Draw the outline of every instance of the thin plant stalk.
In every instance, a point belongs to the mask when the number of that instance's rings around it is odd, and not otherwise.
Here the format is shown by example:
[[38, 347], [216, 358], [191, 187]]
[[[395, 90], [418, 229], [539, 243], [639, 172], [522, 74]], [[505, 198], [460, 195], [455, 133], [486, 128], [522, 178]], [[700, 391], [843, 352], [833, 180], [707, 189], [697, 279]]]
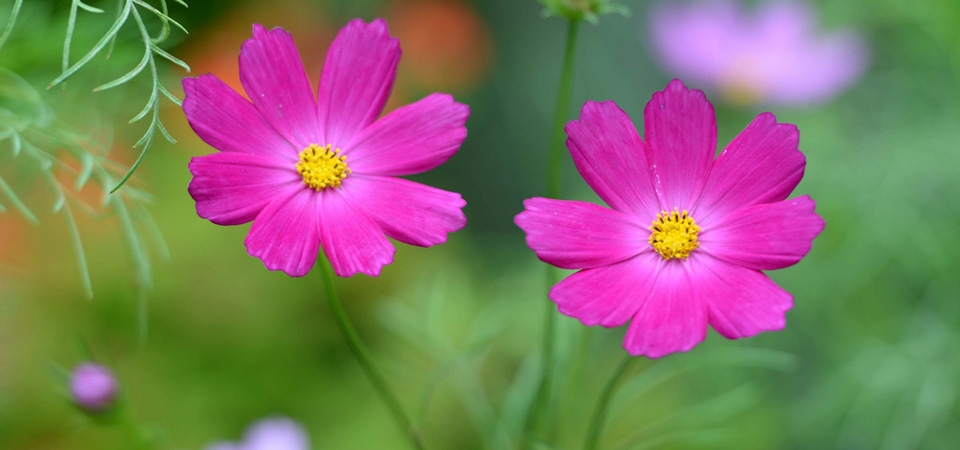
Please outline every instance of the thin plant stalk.
[[390, 388], [381, 370], [375, 363], [371, 353], [362, 342], [340, 301], [334, 286], [335, 276], [332, 267], [326, 257], [321, 254], [318, 263], [324, 278], [326, 294], [338, 326], [349, 348], [370, 380], [379, 396], [390, 412], [413, 448], [420, 450], [424, 449], [419, 433], [413, 428], [412, 423], [396, 395]]
[[[561, 195], [565, 135], [564, 126], [568, 118], [572, 93], [575, 53], [580, 19], [570, 19], [569, 23], [557, 102], [547, 162], [547, 176], [546, 197], [558, 199]], [[553, 367], [556, 320], [555, 308], [552, 302], [545, 301], [542, 349], [542, 373], [538, 390], [525, 424], [523, 441], [529, 445], [528, 435], [539, 427], [543, 416], [549, 407], [553, 381], [552, 371]], [[558, 271], [552, 267], [548, 267], [546, 282], [547, 293], [559, 278]]]
[[627, 354], [601, 392], [589, 426], [588, 431], [584, 445], [584, 450], [596, 450], [598, 446], [602, 430], [608, 413], [610, 402], [619, 384], [631, 363], [636, 358], [631, 355]]

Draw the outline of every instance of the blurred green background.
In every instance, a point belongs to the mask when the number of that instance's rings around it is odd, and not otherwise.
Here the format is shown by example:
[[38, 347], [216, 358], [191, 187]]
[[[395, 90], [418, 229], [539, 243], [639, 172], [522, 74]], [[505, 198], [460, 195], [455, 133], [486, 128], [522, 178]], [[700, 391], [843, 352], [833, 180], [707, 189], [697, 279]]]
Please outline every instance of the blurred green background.
[[[824, 29], [853, 26], [868, 38], [873, 56], [870, 71], [843, 95], [816, 109], [777, 109], [778, 120], [798, 125], [809, 165], [796, 194], [811, 194], [828, 225], [806, 260], [771, 277], [796, 296], [786, 330], [732, 343], [713, 333], [691, 353], [640, 361], [616, 401], [601, 448], [736, 449], [954, 449], [960, 440], [960, 277], [960, 6], [953, 0], [834, 2], [816, 1]], [[308, 428], [314, 448], [357, 449], [403, 448], [403, 440], [341, 339], [324, 300], [319, 272], [298, 280], [268, 271], [242, 245], [248, 226], [219, 227], [197, 217], [187, 191], [189, 158], [214, 151], [192, 134], [179, 108], [167, 102], [160, 114], [179, 144], [157, 141], [131, 183], [154, 197], [148, 207], [166, 241], [170, 258], [146, 238], [154, 285], [146, 293], [147, 329], [142, 329], [140, 291], [115, 214], [79, 220], [96, 297], [86, 300], [66, 226], [28, 175], [13, 178], [25, 202], [38, 214], [34, 226], [13, 210], [0, 214], [0, 449], [129, 449], [124, 434], [112, 428], [96, 426], [68, 403], [54, 367], [70, 368], [87, 357], [80, 341], [118, 373], [131, 416], [163, 433], [162, 448], [201, 449], [213, 440], [238, 440], [247, 424], [268, 415], [288, 415]], [[192, 66], [194, 74], [211, 72], [238, 87], [236, 56], [254, 21], [291, 30], [315, 84], [329, 40], [348, 19], [385, 17], [405, 50], [390, 108], [409, 103], [435, 91], [450, 92], [472, 108], [467, 142], [450, 162], [417, 179], [464, 195], [469, 226], [444, 245], [428, 250], [399, 245], [396, 259], [378, 279], [361, 276], [339, 281], [341, 298], [414, 416], [423, 421], [427, 448], [511, 448], [532, 386], [543, 311], [545, 266], [536, 259], [511, 221], [525, 198], [543, 194], [545, 161], [565, 33], [563, 20], [541, 18], [542, 6], [533, 0], [295, 0], [263, 1], [193, 0], [188, 10], [172, 3], [170, 12], [191, 34], [174, 31], [166, 49]], [[146, 102], [148, 79], [96, 94], [90, 89], [129, 70], [141, 55], [133, 30], [123, 29], [109, 61], [100, 56], [59, 89], [43, 90], [58, 74], [70, 1], [28, 0], [0, 58], [0, 65], [26, 79], [60, 118], [81, 130], [100, 126], [113, 130], [112, 157], [129, 166], [145, 124], [125, 124]], [[642, 129], [642, 107], [670, 78], [650, 56], [646, 27], [648, 1], [627, 1], [632, 17], [604, 16], [599, 25], [583, 25], [577, 56], [573, 108], [588, 100], [614, 99]], [[588, 329], [563, 317], [558, 338], [560, 383], [554, 434], [558, 448], [578, 448], [598, 391], [621, 358], [623, 329]], [[103, 0], [104, 16], [81, 12], [73, 45], [75, 59], [93, 45], [109, 24], [117, 2]], [[722, 146], [762, 110], [726, 105], [714, 97]], [[597, 199], [567, 161], [564, 190], [567, 198]], [[164, 63], [162, 75], [178, 96], [182, 69]], [[0, 0], [0, 23], [7, 23], [13, 0]], [[1, 144], [3, 174], [16, 165]], [[103, 192], [92, 186], [77, 194], [98, 201]]]

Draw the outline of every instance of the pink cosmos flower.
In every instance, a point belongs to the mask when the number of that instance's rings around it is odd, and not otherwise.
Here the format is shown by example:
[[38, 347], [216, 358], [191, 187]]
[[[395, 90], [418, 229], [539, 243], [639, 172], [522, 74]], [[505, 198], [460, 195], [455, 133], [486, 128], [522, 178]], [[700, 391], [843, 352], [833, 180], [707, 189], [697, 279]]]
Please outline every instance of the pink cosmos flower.
[[789, 105], [805, 106], [828, 100], [858, 79], [868, 66], [868, 51], [860, 36], [849, 30], [817, 34], [815, 14], [810, 5], [798, 0], [774, 0], [762, 2], [755, 13], [747, 14], [736, 0], [713, 0], [693, 2], [661, 2], [650, 15], [650, 28], [655, 53], [670, 74], [678, 76], [722, 94], [728, 101], [744, 104]]
[[629, 353], [657, 358], [677, 351], [688, 351], [704, 339], [709, 325], [731, 340], [785, 327], [785, 312], [792, 307], [792, 297], [760, 271], [778, 269], [798, 263], [811, 249], [812, 241], [822, 230], [825, 222], [814, 212], [815, 202], [807, 196], [785, 200], [802, 178], [806, 157], [798, 150], [799, 134], [796, 126], [778, 123], [771, 113], [762, 113], [715, 159], [717, 133], [713, 107], [699, 90], [688, 90], [680, 80], [673, 81], [647, 104], [644, 115], [646, 140], [642, 140], [627, 115], [612, 102], [586, 102], [579, 119], [566, 125], [567, 144], [579, 172], [610, 209], [584, 202], [536, 198], [525, 200], [525, 210], [514, 220], [526, 233], [526, 242], [541, 260], [565, 269], [583, 269], [554, 286], [549, 295], [562, 313], [578, 319], [586, 325], [619, 326], [631, 321], [623, 344]]
[[321, 247], [339, 277], [362, 273], [377, 277], [382, 267], [392, 262], [395, 250], [387, 237], [412, 245], [427, 247], [445, 242], [448, 234], [462, 228], [466, 222], [462, 196], [397, 177], [428, 171], [451, 158], [465, 138], [469, 108], [445, 94], [434, 94], [380, 117], [394, 81], [401, 50], [382, 18], [367, 24], [357, 18], [340, 30], [327, 55], [317, 94], [313, 92], [291, 35], [281, 28], [269, 30], [254, 24], [252, 38], [243, 44], [239, 59], [241, 82], [251, 103], [211, 74], [184, 79], [184, 110], [191, 126], [203, 140], [221, 152], [193, 159], [188, 166], [194, 177], [189, 186], [198, 215], [222, 226], [253, 222], [245, 242], [249, 254], [260, 258], [269, 270], [282, 270], [292, 276], [303, 276], [312, 268]]

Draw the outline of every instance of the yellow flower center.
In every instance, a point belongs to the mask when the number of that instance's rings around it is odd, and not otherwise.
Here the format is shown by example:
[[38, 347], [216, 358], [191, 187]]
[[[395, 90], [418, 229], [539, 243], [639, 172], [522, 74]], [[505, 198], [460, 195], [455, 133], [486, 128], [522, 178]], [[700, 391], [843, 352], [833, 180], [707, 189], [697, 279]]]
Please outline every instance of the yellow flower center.
[[339, 187], [343, 179], [351, 172], [346, 163], [346, 156], [340, 156], [340, 149], [331, 151], [332, 146], [328, 144], [322, 147], [316, 144], [312, 144], [299, 153], [299, 160], [296, 165], [296, 169], [303, 178], [305, 184], [318, 191], [328, 187]]
[[685, 209], [681, 213], [676, 207], [672, 212], [662, 211], [653, 222], [650, 228], [651, 234], [648, 241], [659, 254], [665, 259], [686, 259], [693, 251], [699, 247], [698, 235], [701, 230]]

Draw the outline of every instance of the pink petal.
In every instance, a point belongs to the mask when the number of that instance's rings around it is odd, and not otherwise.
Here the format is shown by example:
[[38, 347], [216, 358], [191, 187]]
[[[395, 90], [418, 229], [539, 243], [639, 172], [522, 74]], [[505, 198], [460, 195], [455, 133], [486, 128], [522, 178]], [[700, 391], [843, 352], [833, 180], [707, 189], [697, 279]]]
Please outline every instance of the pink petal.
[[398, 176], [420, 173], [434, 168], [445, 162], [457, 151], [467, 135], [465, 124], [470, 113], [469, 106], [455, 102], [451, 95], [435, 93], [415, 103], [394, 110], [357, 134], [343, 150], [349, 158], [349, 165], [354, 172], [375, 175]]
[[559, 311], [568, 316], [576, 318], [587, 326], [601, 325], [607, 327], [623, 326], [636, 313], [648, 298], [657, 280], [662, 258], [654, 252], [646, 252], [627, 260], [612, 265], [582, 270], [566, 278], [553, 287], [549, 294], [549, 298], [557, 303]]
[[267, 206], [255, 219], [245, 242], [249, 254], [260, 259], [269, 270], [281, 270], [291, 276], [300, 277], [308, 273], [317, 259], [320, 240], [318, 232], [318, 223], [320, 219], [319, 202], [319, 193], [309, 189], [298, 189], [291, 197], [279, 197]]
[[825, 224], [822, 218], [814, 212], [816, 204], [808, 195], [775, 203], [750, 206], [739, 210], [725, 217], [700, 234], [701, 250], [728, 262], [753, 269], [764, 270], [772, 270], [787, 267], [797, 263], [810, 251], [813, 239], [823, 230]]
[[364, 205], [357, 205], [346, 191], [352, 187], [348, 182], [355, 181], [349, 177], [344, 181], [341, 189], [326, 189], [321, 192], [321, 217], [319, 223], [320, 237], [324, 252], [338, 276], [348, 277], [358, 273], [363, 273], [374, 277], [378, 276], [383, 266], [392, 262], [395, 250], [380, 227], [367, 213], [360, 209]]
[[749, 337], [765, 331], [774, 331], [783, 329], [786, 322], [785, 314], [793, 305], [793, 297], [777, 285], [760, 271], [725, 263], [711, 258], [701, 258], [702, 263], [697, 272], [702, 272], [699, 282], [709, 308], [709, 322], [717, 332], [730, 339]]
[[184, 95], [183, 108], [188, 121], [195, 132], [208, 144], [221, 151], [247, 153], [295, 161], [299, 150], [295, 149], [270, 126], [259, 113], [256, 107], [213, 75], [201, 75], [196, 78], [183, 78]]
[[689, 89], [679, 80], [672, 80], [663, 91], [656, 92], [645, 108], [644, 119], [647, 144], [647, 160], [653, 172], [655, 189], [660, 197], [662, 210], [670, 211], [674, 208], [687, 209], [698, 196], [709, 174], [716, 150], [716, 125], [713, 107], [706, 99], [702, 91]]
[[253, 27], [253, 38], [244, 42], [240, 55], [240, 79], [246, 92], [266, 121], [294, 146], [297, 152], [313, 143], [324, 145], [319, 140], [318, 122], [312, 89], [293, 39], [289, 32], [280, 28], [267, 31], [262, 25], [256, 24]]
[[220, 225], [237, 225], [254, 220], [261, 211], [277, 197], [301, 188], [303, 184], [302, 179], [291, 164], [287, 164], [274, 158], [244, 153], [226, 152], [193, 158], [189, 164], [189, 169], [194, 177], [189, 184], [188, 191], [195, 201], [198, 215]]
[[705, 301], [705, 291], [699, 283], [700, 274], [692, 270], [690, 263], [697, 258], [693, 256], [684, 261], [673, 260], [662, 263], [656, 282], [646, 301], [642, 304], [632, 320], [625, 337], [624, 346], [629, 353], [636, 356], [643, 355], [652, 358], [658, 358], [672, 353], [689, 351], [705, 338], [707, 330], [707, 305]]
[[329, 49], [321, 76], [318, 100], [318, 114], [325, 133], [325, 143], [342, 148], [355, 134], [375, 121], [381, 114], [392, 89], [401, 53], [398, 40], [390, 37], [386, 21], [378, 18], [368, 25], [358, 18], [343, 27]]
[[391, 177], [369, 176], [354, 174], [349, 177], [344, 192], [350, 195], [352, 204], [361, 205], [368, 215], [380, 226], [387, 236], [410, 245], [428, 247], [446, 242], [448, 234], [463, 228], [467, 222], [462, 210], [466, 203], [459, 194], [446, 191], [403, 179]]
[[783, 200], [790, 194], [803, 177], [806, 157], [799, 151], [799, 132], [794, 125], [777, 123], [775, 116], [768, 112], [756, 117], [751, 124], [732, 141], [715, 161], [696, 212], [696, 220], [706, 223], [713, 217], [719, 217], [746, 206]]
[[623, 212], [632, 212], [643, 217], [653, 218], [661, 209], [655, 193], [644, 148], [645, 146], [628, 116], [613, 101], [599, 102], [588, 101], [583, 106], [579, 120], [569, 122], [565, 129], [568, 136], [567, 145], [579, 172], [595, 192], [613, 209]]
[[647, 240], [650, 232], [631, 215], [585, 202], [532, 198], [524, 202], [525, 210], [516, 216], [515, 223], [526, 232], [526, 244], [536, 252], [538, 257], [543, 261], [565, 269], [583, 269], [609, 265], [631, 258], [649, 247]]
[[[808, 38], [804, 43], [786, 53], [783, 58], [778, 58], [765, 66], [770, 78], [777, 82], [770, 84], [769, 103], [774, 104], [801, 106], [810, 106], [829, 100], [858, 80], [868, 68], [870, 59], [869, 47], [862, 36], [850, 30], [843, 30], [822, 36]], [[798, 73], [798, 68], [807, 73]]]

